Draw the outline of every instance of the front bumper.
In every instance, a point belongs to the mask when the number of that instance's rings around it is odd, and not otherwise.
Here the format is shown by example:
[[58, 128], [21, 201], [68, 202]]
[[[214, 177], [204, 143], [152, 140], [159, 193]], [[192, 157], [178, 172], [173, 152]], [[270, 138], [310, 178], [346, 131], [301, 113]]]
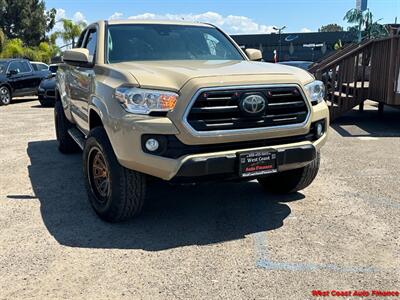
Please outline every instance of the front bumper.
[[[180, 168], [174, 179], [199, 178], [209, 176], [220, 175], [229, 179], [238, 177], [238, 159], [236, 154], [229, 154], [225, 155], [220, 155], [205, 157], [193, 157], [185, 161]], [[277, 151], [277, 166], [278, 172], [304, 167], [315, 159], [317, 151], [314, 145], [310, 144], [291, 148], [282, 148]]]
[[55, 89], [46, 89], [39, 87], [37, 93], [39, 99], [51, 99], [55, 100]]
[[[145, 153], [140, 147], [132, 145], [132, 149], [136, 154], [136, 156], [129, 155], [128, 159], [124, 160], [119, 157], [119, 162], [125, 167], [156, 177], [166, 180], [199, 181], [206, 177], [221, 177], [224, 179], [233, 179], [238, 177], [238, 161], [237, 154], [241, 152], [245, 152], [265, 150], [269, 151], [273, 150], [277, 152], [277, 166], [278, 172], [299, 168], [308, 164], [314, 159], [316, 154], [325, 142], [327, 138], [326, 131], [323, 136], [315, 141], [306, 141], [284, 144], [271, 145], [265, 147], [247, 148], [223, 151], [185, 155], [178, 158], [169, 158]], [[139, 145], [140, 140], [136, 141]]]
[[45, 90], [39, 87], [37, 91], [37, 96], [38, 94], [39, 99], [43, 99], [45, 94]]

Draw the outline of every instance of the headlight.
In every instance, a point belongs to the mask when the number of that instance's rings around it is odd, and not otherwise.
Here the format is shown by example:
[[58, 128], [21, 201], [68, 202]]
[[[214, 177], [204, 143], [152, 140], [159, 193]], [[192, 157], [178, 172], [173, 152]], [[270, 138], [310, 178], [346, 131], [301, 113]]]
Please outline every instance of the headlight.
[[160, 112], [165, 112], [173, 110], [176, 104], [178, 94], [172, 92], [144, 89], [132, 87], [120, 87], [115, 90], [115, 98], [119, 101], [126, 111], [131, 113], [142, 114], [148, 114], [155, 111]]
[[324, 100], [325, 94], [325, 87], [323, 83], [323, 82], [316, 80], [306, 85], [305, 86], [306, 91], [308, 94], [311, 100], [312, 104], [316, 104], [321, 102]]

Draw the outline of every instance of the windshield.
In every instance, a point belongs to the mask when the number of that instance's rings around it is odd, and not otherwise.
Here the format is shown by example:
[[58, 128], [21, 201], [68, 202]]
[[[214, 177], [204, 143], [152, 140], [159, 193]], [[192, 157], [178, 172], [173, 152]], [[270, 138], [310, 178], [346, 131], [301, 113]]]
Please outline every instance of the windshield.
[[53, 73], [56, 73], [58, 69], [58, 65], [50, 65], [49, 67], [49, 71]]
[[5, 62], [1, 62], [0, 60], [0, 74], [4, 74], [6, 73], [7, 63]]
[[172, 60], [243, 60], [242, 56], [237, 49], [219, 30], [210, 27], [194, 26], [154, 24], [126, 24], [122, 25], [111, 25], [108, 29], [108, 44], [107, 59], [109, 63], [114, 63], [126, 61]]

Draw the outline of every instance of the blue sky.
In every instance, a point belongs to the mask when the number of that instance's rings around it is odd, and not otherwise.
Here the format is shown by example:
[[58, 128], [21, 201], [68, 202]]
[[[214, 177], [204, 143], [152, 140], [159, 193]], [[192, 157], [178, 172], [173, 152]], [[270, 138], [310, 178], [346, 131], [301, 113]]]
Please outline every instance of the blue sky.
[[[271, 32], [273, 26], [287, 25], [286, 32], [315, 31], [322, 25], [332, 23], [337, 23], [346, 27], [343, 17], [346, 12], [355, 6], [355, 0], [249, 0], [245, 1], [235, 0], [180, 0], [169, 1], [141, 0], [68, 0], [46, 0], [46, 8], [56, 8], [58, 12], [58, 18], [64, 17], [76, 20], [84, 20], [89, 23], [99, 19], [120, 18], [126, 19], [130, 17], [137, 18], [183, 19], [210, 22], [215, 24], [231, 34], [240, 33], [256, 33]], [[368, 6], [376, 19], [382, 18], [382, 23], [393, 23], [397, 15], [400, 23], [400, 0], [368, 0]]]

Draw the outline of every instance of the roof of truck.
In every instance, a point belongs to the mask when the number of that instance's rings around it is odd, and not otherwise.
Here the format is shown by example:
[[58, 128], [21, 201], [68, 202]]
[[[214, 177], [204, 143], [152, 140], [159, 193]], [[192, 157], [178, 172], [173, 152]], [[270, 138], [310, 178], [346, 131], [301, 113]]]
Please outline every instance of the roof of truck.
[[108, 24], [112, 25], [129, 24], [155, 24], [176, 25], [196, 26], [209, 27], [214, 27], [210, 24], [197, 22], [192, 22], [181, 20], [183, 21], [177, 20], [156, 20], [150, 19], [152, 20], [146, 19], [143, 20], [139, 19], [128, 19], [124, 20], [108, 20]]

